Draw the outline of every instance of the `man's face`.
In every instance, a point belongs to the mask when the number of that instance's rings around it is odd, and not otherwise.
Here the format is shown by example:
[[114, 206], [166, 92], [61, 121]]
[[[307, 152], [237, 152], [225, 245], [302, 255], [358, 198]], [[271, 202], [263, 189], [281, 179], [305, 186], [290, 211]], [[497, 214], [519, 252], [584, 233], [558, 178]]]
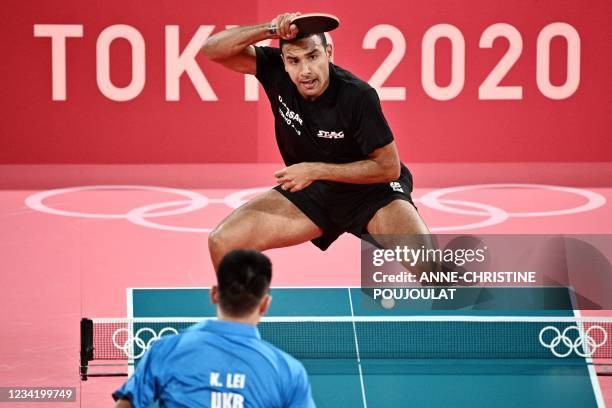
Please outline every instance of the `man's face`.
[[319, 36], [310, 36], [293, 43], [284, 45], [282, 51], [282, 55], [286, 72], [287, 72], [301, 95], [310, 100], [314, 100], [326, 90], [329, 84], [329, 64], [331, 56], [331, 47], [329, 44], [325, 49]]

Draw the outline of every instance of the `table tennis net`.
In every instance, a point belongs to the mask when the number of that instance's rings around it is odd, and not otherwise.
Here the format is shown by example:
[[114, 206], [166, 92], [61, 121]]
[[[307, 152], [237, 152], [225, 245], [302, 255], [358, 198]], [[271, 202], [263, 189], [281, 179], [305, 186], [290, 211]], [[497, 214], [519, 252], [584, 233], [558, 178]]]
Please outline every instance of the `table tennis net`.
[[[460, 316], [406, 317], [387, 316], [383, 317], [314, 317], [267, 318], [258, 325], [262, 338], [299, 359], [517, 359], [578, 360], [609, 365], [612, 360], [612, 318]], [[89, 360], [138, 360], [158, 339], [186, 331], [194, 324], [207, 318], [139, 318], [133, 319], [82, 319], [82, 356]]]

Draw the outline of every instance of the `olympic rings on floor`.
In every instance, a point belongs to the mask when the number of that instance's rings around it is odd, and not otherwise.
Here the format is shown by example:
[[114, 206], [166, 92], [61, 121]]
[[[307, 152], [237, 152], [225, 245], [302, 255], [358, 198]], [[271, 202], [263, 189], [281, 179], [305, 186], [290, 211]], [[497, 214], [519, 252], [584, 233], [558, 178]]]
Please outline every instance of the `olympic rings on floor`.
[[[208, 227], [173, 226], [157, 222], [152, 219], [196, 212], [210, 205], [221, 204], [235, 209], [247, 202], [249, 197], [269, 190], [271, 187], [254, 188], [236, 191], [223, 198], [210, 198], [200, 193], [182, 189], [155, 186], [137, 185], [95, 185], [91, 186], [80, 186], [43, 191], [28, 196], [25, 201], [26, 206], [37, 211], [55, 215], [86, 218], [109, 219], [125, 219], [134, 224], [150, 228], [168, 231], [200, 233], [210, 233], [214, 226]], [[455, 231], [489, 227], [500, 224], [510, 218], [560, 216], [580, 213], [594, 210], [606, 204], [606, 198], [598, 193], [584, 189], [540, 184], [512, 184], [491, 184], [469, 185], [446, 188], [430, 191], [414, 201], [427, 207], [443, 212], [467, 216], [488, 217], [481, 221], [461, 225], [443, 226], [431, 226], [430, 231], [435, 232]], [[43, 203], [46, 199], [66, 194], [99, 190], [137, 190], [174, 194], [184, 199], [149, 204], [131, 209], [125, 213], [97, 213], [63, 210], [51, 207]], [[576, 207], [558, 210], [518, 212], [512, 212], [494, 205], [466, 200], [443, 198], [447, 195], [466, 191], [500, 189], [535, 189], [573, 194], [584, 198], [586, 202]]]

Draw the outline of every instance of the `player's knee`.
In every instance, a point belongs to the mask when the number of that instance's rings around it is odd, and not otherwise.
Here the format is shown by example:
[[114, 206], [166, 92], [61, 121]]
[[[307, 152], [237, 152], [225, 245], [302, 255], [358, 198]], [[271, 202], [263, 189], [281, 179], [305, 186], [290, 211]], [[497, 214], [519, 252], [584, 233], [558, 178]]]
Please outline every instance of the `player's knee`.
[[225, 239], [226, 234], [217, 228], [210, 233], [208, 239], [208, 244], [209, 250], [211, 254], [217, 254], [221, 252], [226, 252], [225, 247], [227, 247], [227, 242], [226, 237]]
[[210, 252], [214, 254], [222, 254], [230, 251], [234, 249], [242, 248], [247, 246], [242, 235], [238, 231], [222, 227], [218, 227], [209, 234], [208, 243]]

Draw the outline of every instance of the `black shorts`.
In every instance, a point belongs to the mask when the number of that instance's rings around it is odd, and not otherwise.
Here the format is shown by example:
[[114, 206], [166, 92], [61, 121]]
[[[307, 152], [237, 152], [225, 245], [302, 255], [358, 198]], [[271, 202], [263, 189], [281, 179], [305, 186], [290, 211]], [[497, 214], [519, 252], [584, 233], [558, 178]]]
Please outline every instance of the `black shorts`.
[[366, 228], [368, 223], [379, 209], [398, 199], [408, 201], [414, 206], [411, 196], [413, 186], [411, 173], [403, 165], [400, 178], [393, 183], [369, 184], [362, 185], [322, 181], [316, 181], [306, 188], [297, 192], [283, 191], [280, 185], [274, 188], [295, 205], [323, 231], [323, 235], [311, 242], [322, 250], [326, 250], [342, 233], [348, 232], [360, 238], [363, 234], [367, 234]]

